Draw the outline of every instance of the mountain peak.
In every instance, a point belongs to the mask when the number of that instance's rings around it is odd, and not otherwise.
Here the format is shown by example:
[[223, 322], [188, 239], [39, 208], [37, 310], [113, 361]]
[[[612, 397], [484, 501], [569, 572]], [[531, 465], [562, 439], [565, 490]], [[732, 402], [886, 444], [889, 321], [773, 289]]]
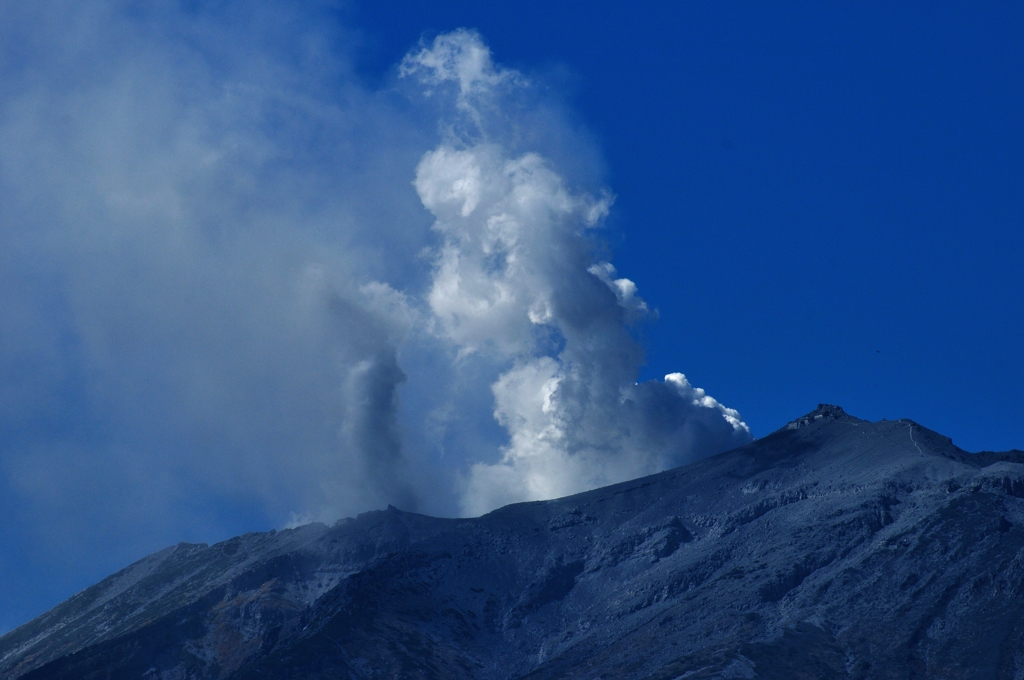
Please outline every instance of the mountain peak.
[[801, 429], [818, 421], [833, 421], [848, 418], [848, 414], [839, 405], [825, 404], [819, 404], [816, 409], [803, 416], [792, 421], [786, 425], [784, 429], [789, 430]]
[[0, 638], [0, 680], [65, 680], [89, 677], [219, 680], [420, 677], [442, 680], [549, 680], [591, 677], [645, 678], [814, 677], [1024, 677], [1024, 598], [1015, 595], [1024, 579], [1024, 457], [1018, 452], [967, 454], [939, 434], [906, 420], [869, 423], [823, 403], [776, 434], [673, 470], [566, 498], [513, 505], [477, 518], [441, 519], [395, 509], [366, 512], [351, 520], [243, 536], [210, 546], [182, 544], [143, 559]]

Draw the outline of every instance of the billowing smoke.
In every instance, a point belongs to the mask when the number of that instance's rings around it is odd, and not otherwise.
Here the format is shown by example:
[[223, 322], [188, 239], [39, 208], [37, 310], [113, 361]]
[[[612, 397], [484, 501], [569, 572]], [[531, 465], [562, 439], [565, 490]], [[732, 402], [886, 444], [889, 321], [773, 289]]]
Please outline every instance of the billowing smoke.
[[491, 111], [500, 111], [509, 88], [528, 87], [521, 75], [493, 67], [488, 51], [476, 34], [460, 31], [436, 38], [431, 46], [408, 56], [401, 71], [432, 87], [450, 86], [458, 113], [441, 145], [425, 154], [417, 168], [415, 186], [422, 202], [436, 218], [434, 226], [442, 241], [433, 251], [432, 283], [426, 296], [432, 330], [456, 349], [452, 370], [459, 371], [469, 356], [480, 355], [500, 373], [492, 384], [495, 417], [510, 437], [498, 462], [472, 462], [464, 482], [462, 509], [473, 515], [516, 500], [550, 498], [655, 472], [747, 442], [750, 434], [736, 412], [721, 405], [677, 373], [660, 382], [636, 383], [643, 355], [629, 332], [629, 326], [649, 313], [631, 280], [617, 277], [612, 264], [593, 261], [594, 243], [588, 235], [608, 213], [611, 199], [574, 192], [545, 158], [535, 153], [510, 154], [499, 122], [486, 120]]
[[528, 76], [496, 65], [479, 35], [461, 29], [414, 48], [382, 87], [368, 88], [353, 73], [348, 34], [308, 8], [219, 4], [217, 11], [98, 2], [7, 4], [0, 11], [5, 52], [0, 80], [0, 477], [6, 515], [37, 527], [54, 545], [122, 549], [234, 532], [252, 526], [334, 518], [386, 504], [440, 514], [478, 514], [512, 501], [554, 497], [672, 467], [746, 442], [751, 436], [739, 417], [676, 373], [660, 381], [636, 383], [643, 357], [631, 328], [652, 314], [633, 284], [604, 259], [599, 230], [614, 201], [601, 187], [595, 148]]

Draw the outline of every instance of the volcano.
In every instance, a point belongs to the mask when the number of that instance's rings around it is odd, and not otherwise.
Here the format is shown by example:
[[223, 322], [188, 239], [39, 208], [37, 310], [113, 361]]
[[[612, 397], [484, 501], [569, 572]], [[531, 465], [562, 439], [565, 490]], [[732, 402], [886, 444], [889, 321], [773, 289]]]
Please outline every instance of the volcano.
[[388, 508], [336, 522], [240, 536], [214, 545], [179, 544], [146, 557], [0, 638], [0, 679], [169, 679], [474, 678], [486, 679], [911, 678], [1024, 678], [1024, 451], [967, 453], [949, 439], [908, 420], [869, 422], [847, 415], [839, 406], [824, 406], [747, 445], [667, 472], [557, 500], [514, 504], [473, 519], [441, 519]]

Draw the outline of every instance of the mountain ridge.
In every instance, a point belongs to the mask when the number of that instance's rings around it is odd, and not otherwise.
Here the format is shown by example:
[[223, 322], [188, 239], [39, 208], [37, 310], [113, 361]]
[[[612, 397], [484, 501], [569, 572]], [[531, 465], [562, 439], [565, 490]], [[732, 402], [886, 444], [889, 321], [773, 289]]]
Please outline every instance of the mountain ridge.
[[478, 518], [442, 519], [387, 508], [326, 525], [244, 535], [211, 546], [180, 544], [147, 556], [0, 639], [0, 678], [383, 678], [579, 678], [846, 677], [1022, 677], [1024, 670], [1024, 451], [967, 453], [943, 436], [908, 420], [868, 422], [849, 415], [834, 405], [820, 408], [745, 446], [672, 470], [564, 498], [508, 505]]

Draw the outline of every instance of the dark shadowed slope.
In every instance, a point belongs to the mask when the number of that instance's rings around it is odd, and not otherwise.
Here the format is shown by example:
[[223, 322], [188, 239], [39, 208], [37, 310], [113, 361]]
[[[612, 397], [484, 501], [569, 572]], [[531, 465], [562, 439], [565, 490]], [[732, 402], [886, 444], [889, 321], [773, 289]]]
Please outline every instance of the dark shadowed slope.
[[0, 638], [0, 678], [46, 679], [133, 678], [658, 678], [1024, 678], [1024, 452], [968, 454], [941, 436], [907, 420], [868, 423], [826, 405], [770, 436], [687, 467], [556, 501], [512, 505], [476, 519], [436, 519], [388, 509], [338, 523], [240, 537], [211, 547], [182, 544], [155, 554], [85, 591], [36, 620]]

